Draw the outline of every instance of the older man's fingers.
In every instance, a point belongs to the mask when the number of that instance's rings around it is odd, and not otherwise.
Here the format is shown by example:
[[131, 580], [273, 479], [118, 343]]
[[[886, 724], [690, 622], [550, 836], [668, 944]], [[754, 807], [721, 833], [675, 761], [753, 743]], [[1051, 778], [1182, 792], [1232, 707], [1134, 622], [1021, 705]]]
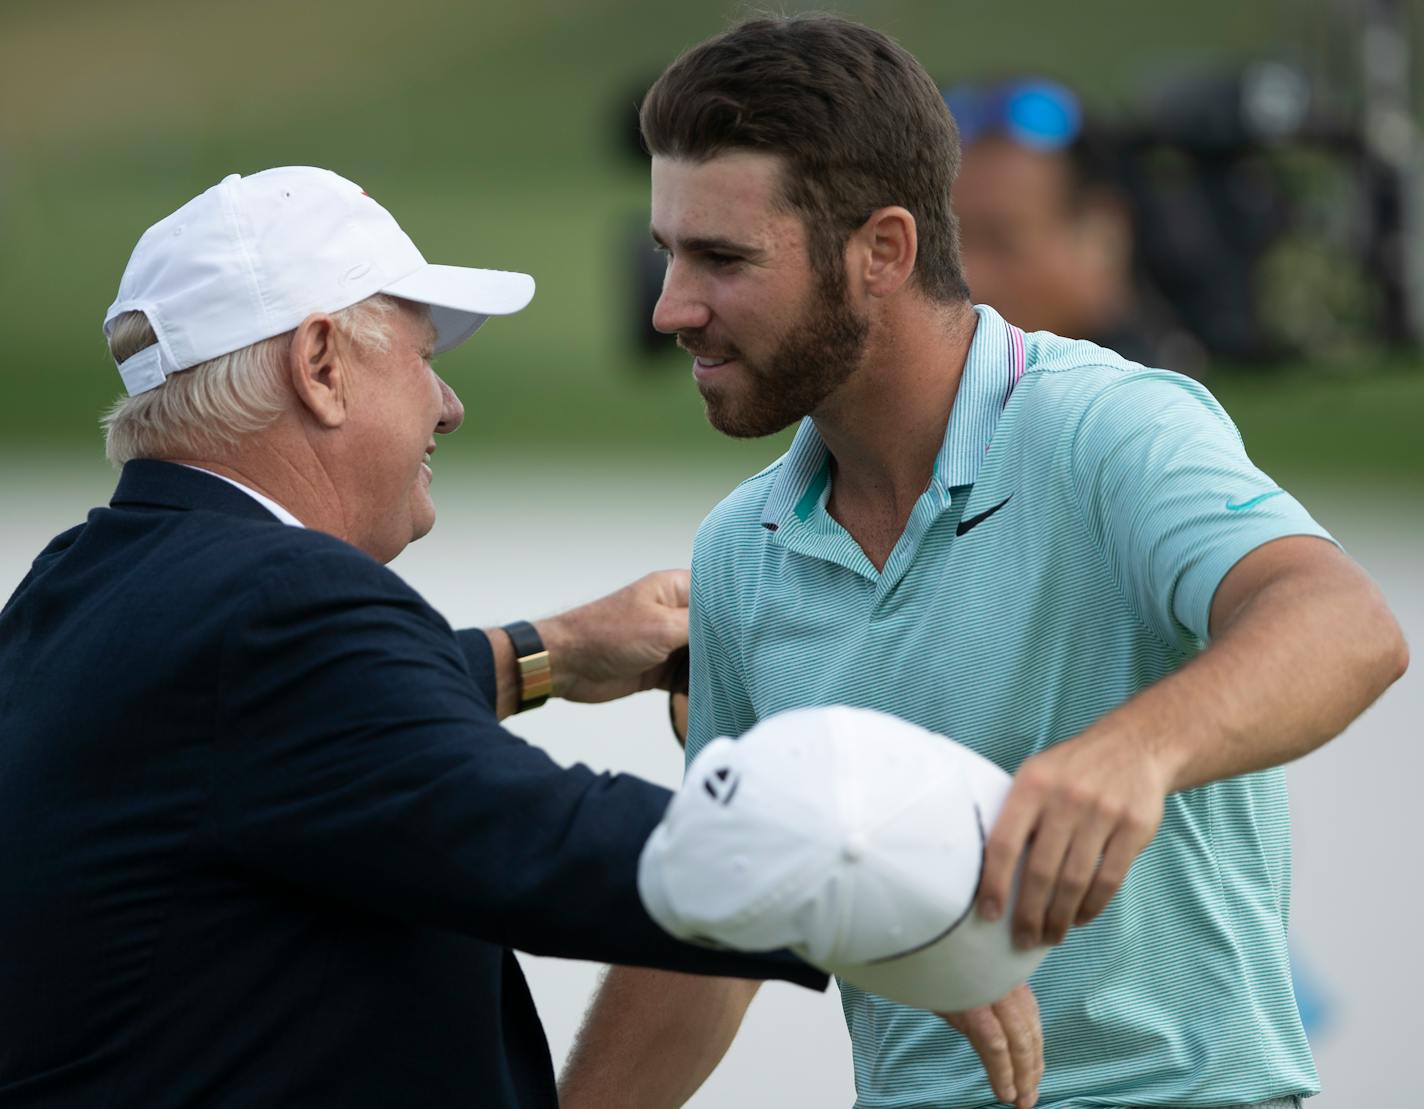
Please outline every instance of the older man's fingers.
[[689, 718], [689, 699], [687, 693], [674, 691], [670, 694], [669, 705], [669, 715], [672, 731], [679, 745], [685, 747], [687, 738]]
[[1030, 1109], [1035, 1104], [1043, 1070], [1043, 1041], [1037, 1001], [1028, 985], [1021, 985], [991, 1005], [959, 1013], [939, 1014], [952, 1026], [964, 1034], [980, 1059], [995, 1095], [1000, 1100], [1021, 1109]]
[[966, 1011], [940, 1014], [950, 1025], [962, 1032], [980, 1059], [995, 1097], [1020, 1109], [1030, 1109], [1038, 1099], [1038, 1087], [1044, 1075], [1044, 1036], [1038, 1015], [1038, 1000], [1027, 985], [1021, 985], [991, 1004]]
[[988, 1006], [970, 1012], [962, 1029], [980, 1059], [995, 1095], [1003, 1102], [1012, 1104], [1017, 1100], [1018, 1092], [1015, 1083], [1014, 1057], [1008, 1032], [994, 1009]]
[[1024, 984], [993, 1005], [1007, 1036], [1013, 1069], [1017, 1109], [1030, 1109], [1035, 1103], [1044, 1068], [1042, 1032], [1037, 1001], [1030, 988]]
[[1020, 987], [1024, 998], [1022, 1014], [1028, 1030], [1027, 1042], [1031, 1049], [1030, 1064], [1025, 1072], [1025, 1079], [1020, 1082], [1021, 1092], [1021, 1100], [1027, 1095], [1029, 1108], [1036, 1101], [1038, 1089], [1045, 1071], [1044, 1039], [1038, 1002], [1031, 988], [1026, 984]]
[[632, 584], [630, 588], [637, 594], [646, 596], [658, 603], [677, 608], [686, 609], [689, 603], [690, 589], [690, 572], [686, 569], [681, 568], [651, 572]]

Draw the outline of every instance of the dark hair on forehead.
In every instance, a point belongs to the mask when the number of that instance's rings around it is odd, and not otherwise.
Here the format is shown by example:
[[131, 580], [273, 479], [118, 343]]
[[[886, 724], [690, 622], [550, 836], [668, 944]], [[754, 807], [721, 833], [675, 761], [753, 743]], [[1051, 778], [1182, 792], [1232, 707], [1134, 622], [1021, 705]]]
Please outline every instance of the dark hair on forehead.
[[878, 207], [902, 205], [916, 218], [919, 248], [915, 277], [926, 297], [943, 302], [968, 299], [950, 193], [960, 163], [957, 130], [937, 86], [914, 57], [888, 37], [864, 25], [826, 14], [751, 19], [686, 51], [664, 71], [644, 99], [640, 119], [645, 144], [653, 155], [701, 162], [731, 150], [754, 150], [784, 158], [783, 199], [806, 222], [812, 262], [823, 276], [841, 273], [845, 241]]

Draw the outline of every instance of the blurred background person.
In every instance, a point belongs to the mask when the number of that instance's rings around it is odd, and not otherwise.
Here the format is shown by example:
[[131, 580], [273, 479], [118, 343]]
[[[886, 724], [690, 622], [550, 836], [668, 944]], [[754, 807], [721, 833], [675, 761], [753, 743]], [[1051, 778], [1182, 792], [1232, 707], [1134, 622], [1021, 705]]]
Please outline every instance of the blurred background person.
[[963, 159], [952, 202], [960, 221], [965, 270], [975, 301], [994, 306], [1005, 318], [1028, 331], [1043, 330], [1093, 341], [1137, 362], [1199, 374], [1205, 364], [1205, 350], [1183, 328], [1135, 264], [1135, 230], [1130, 199], [1121, 187], [1111, 140], [1091, 130], [1076, 94], [1063, 84], [1043, 78], [1024, 78], [988, 84], [958, 84], [943, 92], [960, 130]]

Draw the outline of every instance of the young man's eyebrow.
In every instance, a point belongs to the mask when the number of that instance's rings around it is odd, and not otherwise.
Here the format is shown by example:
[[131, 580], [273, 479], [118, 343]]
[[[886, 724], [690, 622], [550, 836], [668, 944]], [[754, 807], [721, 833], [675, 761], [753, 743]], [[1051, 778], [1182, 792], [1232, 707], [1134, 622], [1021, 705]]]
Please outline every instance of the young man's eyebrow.
[[[751, 245], [719, 237], [695, 237], [681, 240], [677, 245], [680, 250], [696, 253], [720, 253], [751, 257], [761, 253], [760, 249]], [[650, 228], [651, 237], [658, 246], [666, 248], [668, 244], [655, 228]]]

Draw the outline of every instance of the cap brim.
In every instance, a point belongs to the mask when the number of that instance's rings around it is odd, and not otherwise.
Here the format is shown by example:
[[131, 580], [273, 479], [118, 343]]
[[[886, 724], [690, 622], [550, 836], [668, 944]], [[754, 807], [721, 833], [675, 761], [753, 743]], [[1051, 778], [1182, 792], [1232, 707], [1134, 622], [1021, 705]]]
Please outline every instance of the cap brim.
[[428, 305], [437, 334], [436, 353], [447, 352], [470, 338], [490, 316], [514, 314], [526, 307], [534, 295], [535, 283], [531, 275], [515, 272], [428, 264], [422, 268], [381, 289], [382, 293]]
[[[941, 936], [911, 951], [856, 965], [823, 963], [824, 969], [865, 990], [909, 1006], [941, 1012], [957, 1012], [994, 1002], [1028, 979], [1050, 949], [1042, 946], [1025, 951], [1013, 946], [1008, 915], [995, 922], [985, 921], [974, 906]], [[1009, 790], [1011, 779], [997, 766], [967, 747], [956, 744], [959, 767], [975, 800], [981, 837], [987, 839]], [[1015, 876], [1009, 904], [1017, 902], [1019, 875]]]
[[822, 964], [823, 968], [866, 991], [912, 1007], [941, 1012], [958, 1012], [996, 1001], [1029, 978], [1049, 950], [1046, 946], [1023, 951], [1013, 945], [1007, 919], [988, 923], [972, 908], [945, 936], [910, 953], [859, 965]]

